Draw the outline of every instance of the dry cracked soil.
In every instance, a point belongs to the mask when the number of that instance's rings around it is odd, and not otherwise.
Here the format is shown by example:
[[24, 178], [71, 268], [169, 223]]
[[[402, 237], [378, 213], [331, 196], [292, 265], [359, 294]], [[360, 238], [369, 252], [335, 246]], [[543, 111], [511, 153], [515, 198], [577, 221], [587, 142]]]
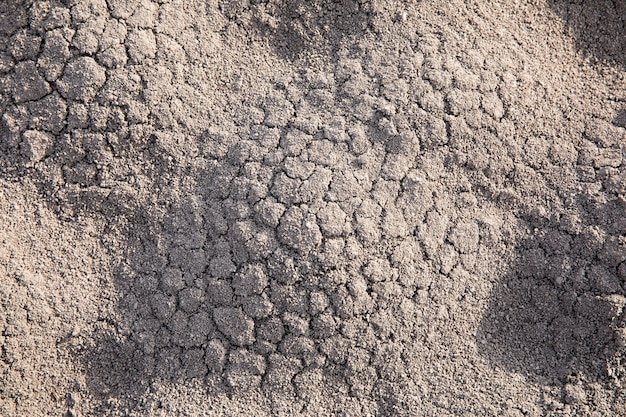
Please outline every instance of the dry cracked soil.
[[622, 0], [30, 0], [2, 0], [0, 10], [0, 416], [626, 416], [626, 3]]

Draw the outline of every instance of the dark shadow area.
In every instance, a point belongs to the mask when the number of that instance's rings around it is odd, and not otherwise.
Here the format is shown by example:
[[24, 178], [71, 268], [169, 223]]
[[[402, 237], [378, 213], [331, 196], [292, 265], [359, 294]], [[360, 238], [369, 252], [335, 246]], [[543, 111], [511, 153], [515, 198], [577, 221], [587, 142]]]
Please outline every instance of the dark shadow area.
[[565, 22], [566, 26], [573, 36], [577, 47], [582, 53], [600, 62], [626, 67], [626, 1], [622, 0], [549, 0], [548, 4], [555, 14]]
[[625, 279], [623, 272], [626, 250], [621, 239], [626, 218], [623, 204], [616, 197], [606, 202], [579, 195], [573, 203], [574, 210], [561, 214], [549, 213], [540, 217], [528, 212], [520, 221], [520, 226], [529, 232], [529, 237], [517, 244], [516, 255], [508, 272], [491, 296], [490, 306], [482, 320], [477, 339], [479, 350], [494, 366], [521, 373], [533, 380], [546, 384], [566, 383], [568, 377], [582, 377], [589, 381], [604, 381], [608, 379], [607, 364], [621, 349], [617, 331], [624, 327]]
[[[225, 245], [224, 258], [232, 253], [226, 238], [220, 239], [223, 232], [214, 227], [220, 220], [221, 208], [212, 207], [208, 195], [228, 191], [229, 182], [237, 171], [236, 167], [215, 161], [210, 170], [195, 168], [175, 159], [164, 143], [172, 132], [159, 131], [145, 134], [137, 143], [129, 140], [123, 153], [126, 158], [139, 154], [150, 182], [137, 187], [122, 184], [99, 198], [99, 183], [90, 187], [83, 183], [73, 192], [62, 194], [61, 201], [54, 202], [60, 212], [106, 218], [113, 237], [119, 261], [114, 276], [114, 285], [121, 298], [116, 309], [119, 317], [92, 335], [92, 346], [74, 353], [85, 369], [90, 392], [98, 399], [102, 413], [109, 409], [107, 398], [116, 398], [117, 407], [131, 407], [144, 400], [155, 382], [168, 383], [195, 380], [206, 381], [207, 394], [236, 391], [237, 386], [229, 387], [223, 383], [222, 377], [233, 343], [218, 331], [214, 318], [214, 308], [235, 305], [234, 295], [229, 283], [212, 275], [209, 266], [216, 246]], [[203, 138], [189, 137], [186, 144], [209, 159], [207, 152], [216, 151], [213, 146], [228, 151], [228, 143], [206, 143]], [[193, 178], [186, 187], [180, 184], [182, 178]], [[227, 265], [224, 274], [230, 274], [234, 271]], [[231, 174], [227, 181], [223, 176], [225, 171]]]
[[271, 46], [278, 55], [286, 59], [293, 60], [300, 58], [306, 59], [318, 55], [326, 56], [335, 51], [341, 44], [343, 39], [349, 37], [360, 37], [369, 29], [372, 17], [371, 2], [359, 0], [264, 0], [252, 3], [248, 10], [233, 9], [228, 1], [222, 3], [229, 4], [221, 7], [224, 12], [230, 19], [235, 19], [244, 11], [250, 13], [251, 21], [241, 24], [248, 25], [263, 38], [268, 40]]
[[150, 381], [144, 369], [145, 363], [142, 356], [138, 354], [135, 344], [120, 339], [114, 330], [103, 328], [93, 335], [94, 344], [85, 348], [72, 352], [80, 360], [89, 378], [88, 387], [90, 394], [94, 396], [97, 401], [93, 414], [105, 414], [110, 407], [106, 400], [113, 399], [126, 407], [136, 409], [145, 398], [150, 389]]
[[[622, 108], [624, 109], [620, 110], [614, 119], [613, 122], [614, 125], [619, 127], [626, 128], [626, 108]], [[623, 99], [626, 101], [626, 98]]]

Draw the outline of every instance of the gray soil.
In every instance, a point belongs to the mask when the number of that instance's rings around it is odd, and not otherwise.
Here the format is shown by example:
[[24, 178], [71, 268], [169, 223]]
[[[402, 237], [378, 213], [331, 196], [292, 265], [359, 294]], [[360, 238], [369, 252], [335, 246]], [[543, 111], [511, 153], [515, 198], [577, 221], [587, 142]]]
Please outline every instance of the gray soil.
[[617, 416], [626, 413], [626, 7], [624, 0], [464, 0], [3, 0], [0, 7], [0, 416]]

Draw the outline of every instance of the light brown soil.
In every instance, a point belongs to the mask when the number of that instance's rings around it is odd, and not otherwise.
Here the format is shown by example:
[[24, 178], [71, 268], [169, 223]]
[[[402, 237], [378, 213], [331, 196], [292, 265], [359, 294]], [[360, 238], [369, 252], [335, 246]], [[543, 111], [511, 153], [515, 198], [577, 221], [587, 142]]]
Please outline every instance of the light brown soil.
[[621, 0], [542, 1], [258, 0], [6, 0], [0, 8], [0, 415], [167, 416], [322, 416], [612, 416], [625, 414], [626, 254], [626, 3]]

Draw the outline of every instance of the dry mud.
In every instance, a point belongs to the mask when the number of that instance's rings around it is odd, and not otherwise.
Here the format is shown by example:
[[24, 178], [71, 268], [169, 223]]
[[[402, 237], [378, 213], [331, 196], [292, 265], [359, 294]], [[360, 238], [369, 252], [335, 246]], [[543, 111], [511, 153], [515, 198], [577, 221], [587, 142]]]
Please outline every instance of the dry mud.
[[626, 179], [626, 4], [621, 0], [453, 1], [349, 0], [5, 0], [0, 7], [0, 415], [187, 416], [331, 416], [605, 416], [625, 414]]

